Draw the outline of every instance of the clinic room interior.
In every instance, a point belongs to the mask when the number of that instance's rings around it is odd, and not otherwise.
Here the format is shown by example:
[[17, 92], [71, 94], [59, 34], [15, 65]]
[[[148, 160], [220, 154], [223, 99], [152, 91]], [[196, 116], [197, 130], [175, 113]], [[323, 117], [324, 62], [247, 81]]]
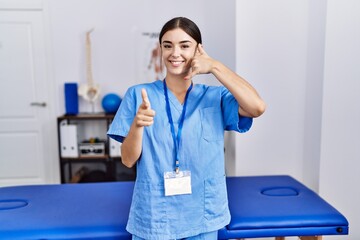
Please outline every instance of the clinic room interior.
[[[100, 181], [104, 181], [104, 172], [108, 171], [108, 166], [101, 161], [76, 161], [69, 173], [69, 166], [61, 161], [67, 154], [86, 157], [90, 145], [99, 147], [91, 153], [98, 153], [119, 162], [121, 145], [114, 143], [115, 152], [110, 153], [106, 132], [114, 112], [112, 104], [119, 106], [126, 91], [132, 85], [160, 79], [163, 73], [156, 70], [158, 34], [163, 23], [172, 17], [184, 16], [196, 21], [203, 35], [203, 47], [209, 55], [221, 61], [253, 85], [267, 104], [266, 112], [254, 121], [251, 131], [241, 134], [230, 132], [225, 133], [225, 167], [227, 176], [251, 176], [290, 175], [318, 194], [343, 214], [349, 222], [350, 230], [347, 236], [327, 236], [323, 239], [360, 240], [360, 189], [358, 185], [360, 178], [360, 138], [360, 65], [360, 2], [355, 0], [342, 1], [338, 0], [195, 0], [170, 1], [162, 0], [105, 1], [95, 0], [22, 0], [10, 1], [0, 1], [0, 22], [19, 21], [30, 21], [33, 27], [26, 33], [17, 28], [9, 29], [0, 27], [0, 187], [27, 185], [70, 184], [81, 184], [81, 177], [91, 174]], [[60, 133], [71, 135], [71, 130], [63, 132], [62, 126], [77, 121], [77, 144], [75, 152], [63, 152]], [[134, 180], [134, 169], [126, 169], [116, 162], [111, 171], [119, 171], [114, 180]], [[194, 83], [219, 84], [212, 75], [203, 74], [193, 78]], [[95, 86], [95, 92], [82, 94], [78, 89]], [[77, 115], [90, 117], [86, 120], [76, 119]], [[76, 98], [71, 91], [71, 87], [76, 87]]]

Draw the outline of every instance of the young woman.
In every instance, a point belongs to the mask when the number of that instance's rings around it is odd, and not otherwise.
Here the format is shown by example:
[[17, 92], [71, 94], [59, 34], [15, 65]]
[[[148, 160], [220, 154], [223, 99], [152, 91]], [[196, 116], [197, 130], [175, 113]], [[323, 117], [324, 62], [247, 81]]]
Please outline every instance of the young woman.
[[[265, 111], [265, 104], [256, 91], [249, 83], [218, 61], [208, 56], [203, 47], [200, 30], [195, 23], [183, 16], [169, 20], [163, 27], [159, 36], [162, 59], [167, 71], [165, 79], [150, 83], [137, 85], [129, 88], [123, 99], [120, 107], [108, 132], [109, 136], [123, 143], [121, 149], [122, 163], [131, 168], [136, 163], [137, 175], [127, 229], [133, 235], [133, 239], [217, 239], [217, 230], [228, 224], [230, 220], [227, 198], [224, 164], [224, 130], [231, 130], [244, 133], [251, 127], [253, 118], [260, 116]], [[223, 86], [209, 86], [195, 83], [191, 79], [198, 74], [213, 74]]]

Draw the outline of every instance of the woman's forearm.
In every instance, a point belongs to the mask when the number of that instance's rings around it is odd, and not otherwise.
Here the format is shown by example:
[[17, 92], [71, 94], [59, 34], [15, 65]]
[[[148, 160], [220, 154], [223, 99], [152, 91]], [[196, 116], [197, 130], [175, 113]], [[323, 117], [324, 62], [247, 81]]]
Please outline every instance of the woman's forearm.
[[216, 78], [231, 92], [239, 104], [239, 112], [242, 116], [253, 117], [258, 117], [264, 112], [266, 107], [264, 101], [260, 97], [256, 90], [244, 79], [228, 68], [220, 62], [215, 61], [213, 67], [212, 71], [211, 71]]
[[133, 167], [139, 158], [141, 154], [142, 148], [142, 139], [144, 127], [142, 127], [136, 126], [135, 122], [133, 122], [128, 135], [124, 140], [121, 147], [121, 153], [122, 163], [126, 166], [130, 168]]

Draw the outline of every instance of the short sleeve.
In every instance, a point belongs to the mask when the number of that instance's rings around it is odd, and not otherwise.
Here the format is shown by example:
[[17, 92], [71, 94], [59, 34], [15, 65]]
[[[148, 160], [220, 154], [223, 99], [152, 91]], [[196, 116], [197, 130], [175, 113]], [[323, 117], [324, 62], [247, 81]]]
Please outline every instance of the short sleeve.
[[120, 142], [123, 142], [124, 138], [127, 136], [134, 118], [136, 114], [137, 109], [136, 106], [136, 99], [135, 90], [133, 87], [128, 89], [112, 122], [107, 133], [108, 136]]
[[229, 90], [224, 87], [222, 87], [221, 99], [221, 103], [223, 111], [223, 117], [225, 125], [225, 130], [231, 131], [236, 131], [242, 133], [246, 132], [251, 128], [253, 120], [253, 118], [247, 117], [242, 116], [238, 113], [239, 105], [234, 97], [229, 91]]

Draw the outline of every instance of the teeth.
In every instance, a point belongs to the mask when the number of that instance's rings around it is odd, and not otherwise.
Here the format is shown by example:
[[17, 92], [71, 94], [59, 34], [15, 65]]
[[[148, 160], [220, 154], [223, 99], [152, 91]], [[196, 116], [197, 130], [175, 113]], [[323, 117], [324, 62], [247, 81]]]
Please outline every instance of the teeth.
[[178, 66], [183, 62], [181, 61], [171, 61], [172, 65], [177, 66]]

